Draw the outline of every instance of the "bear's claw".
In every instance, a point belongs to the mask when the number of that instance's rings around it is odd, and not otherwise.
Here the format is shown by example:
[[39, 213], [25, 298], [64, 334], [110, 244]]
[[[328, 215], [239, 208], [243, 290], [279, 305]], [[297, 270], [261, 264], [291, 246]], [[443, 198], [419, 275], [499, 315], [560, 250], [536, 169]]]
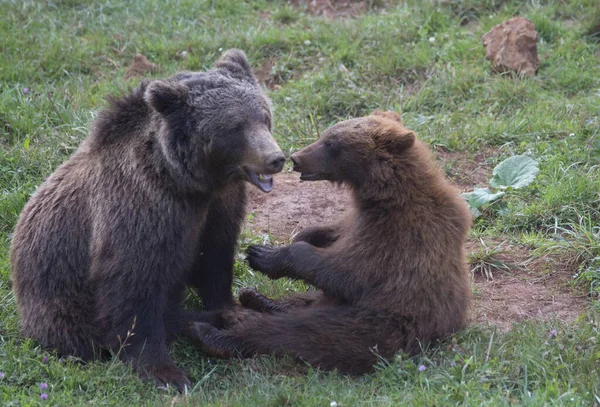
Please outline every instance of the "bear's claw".
[[140, 377], [144, 380], [149, 380], [153, 379], [155, 384], [159, 388], [163, 388], [167, 389], [170, 386], [174, 387], [180, 392], [184, 392], [187, 388], [191, 388], [191, 384], [185, 372], [173, 365], [164, 365], [162, 366], [154, 366], [146, 368], [140, 372]]

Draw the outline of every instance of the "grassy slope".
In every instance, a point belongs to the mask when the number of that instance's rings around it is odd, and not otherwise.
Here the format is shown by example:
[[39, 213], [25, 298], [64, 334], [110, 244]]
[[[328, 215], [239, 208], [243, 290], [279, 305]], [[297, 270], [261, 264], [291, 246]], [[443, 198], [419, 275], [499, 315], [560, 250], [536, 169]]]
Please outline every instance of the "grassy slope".
[[[68, 0], [49, 2], [3, 0], [0, 21], [0, 301], [0, 405], [161, 404], [196, 405], [199, 401], [216, 405], [330, 405], [397, 405], [402, 402], [426, 405], [472, 404], [505, 405], [583, 404], [600, 403], [598, 329], [593, 312], [568, 326], [559, 322], [518, 324], [508, 335], [474, 327], [456, 336], [454, 349], [439, 348], [416, 360], [396, 360], [372, 375], [356, 379], [299, 368], [290, 361], [262, 358], [252, 361], [209, 361], [185, 339], [173, 345], [175, 357], [198, 384], [187, 398], [177, 398], [141, 382], [119, 362], [79, 365], [44, 352], [19, 334], [15, 301], [10, 289], [8, 257], [9, 237], [19, 212], [30, 193], [85, 138], [88, 124], [107, 96], [135, 86], [137, 79], [123, 80], [123, 73], [137, 50], [161, 67], [156, 76], [166, 76], [180, 70], [208, 69], [223, 48], [238, 47], [246, 50], [255, 67], [269, 60], [282, 87], [271, 93], [276, 109], [276, 137], [287, 152], [309, 143], [319, 131], [341, 118], [365, 114], [376, 108], [403, 110], [406, 123], [432, 145], [473, 155], [485, 147], [497, 151], [492, 164], [518, 152], [540, 159], [541, 173], [534, 185], [509, 197], [502, 217], [490, 208], [476, 225], [473, 234], [522, 242], [540, 250], [563, 250], [582, 266], [578, 279], [596, 296], [600, 264], [599, 224], [600, 94], [599, 45], [584, 36], [598, 10], [593, 0], [499, 1], [451, 0], [440, 6], [414, 0], [387, 7], [385, 13], [370, 13], [354, 20], [330, 21], [304, 15], [279, 2], [197, 1], [162, 2], [149, 0], [137, 2]], [[489, 28], [516, 13], [532, 19], [540, 33], [539, 51], [542, 62], [538, 75], [530, 80], [491, 74], [479, 39]], [[250, 273], [242, 262], [236, 266], [237, 285], [254, 285], [274, 295], [300, 287], [289, 282], [272, 283]], [[41, 401], [38, 385], [47, 381], [49, 400]], [[183, 50], [190, 52], [187, 61], [175, 57]], [[547, 338], [551, 328], [559, 330], [556, 338]], [[245, 236], [241, 246], [260, 237]], [[428, 367], [423, 373], [416, 369], [421, 363]], [[190, 294], [190, 305], [199, 301]]]

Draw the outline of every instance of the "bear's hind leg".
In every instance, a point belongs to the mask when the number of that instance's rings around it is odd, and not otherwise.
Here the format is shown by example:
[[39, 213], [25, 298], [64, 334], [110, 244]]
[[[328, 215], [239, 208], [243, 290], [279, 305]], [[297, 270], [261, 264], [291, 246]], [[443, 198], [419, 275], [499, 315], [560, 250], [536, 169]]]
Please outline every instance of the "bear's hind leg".
[[265, 296], [252, 287], [249, 287], [240, 289], [239, 294], [239, 298], [240, 304], [244, 307], [255, 311], [268, 313], [277, 312], [287, 312], [299, 307], [307, 307], [322, 299], [324, 294], [320, 291], [310, 291], [302, 293], [297, 293], [291, 294], [277, 300], [271, 299]]
[[217, 328], [222, 329], [229, 327], [232, 319], [235, 319], [236, 310], [234, 309], [226, 308], [226, 309], [215, 311], [195, 311], [180, 309], [165, 315], [164, 319], [167, 336], [167, 342], [170, 342], [180, 336], [185, 334], [190, 325], [196, 322], [209, 324]]
[[333, 307], [311, 307], [298, 309], [291, 313], [252, 314], [230, 329], [220, 330], [203, 323], [192, 324], [190, 335], [200, 342], [202, 348], [209, 356], [225, 358], [235, 356], [248, 357], [259, 354], [288, 355], [327, 370], [338, 370], [343, 373], [360, 374], [370, 371], [379, 360], [390, 358], [407, 344], [409, 331], [406, 325], [395, 323], [380, 317], [376, 312], [362, 310], [352, 306], [337, 306]]
[[[198, 342], [202, 351], [209, 356], [224, 359], [243, 355], [238, 354], [235, 341], [224, 331], [220, 330], [209, 323], [201, 322], [196, 322], [191, 325], [188, 330], [189, 336]], [[251, 356], [249, 353], [247, 356]]]
[[29, 299], [29, 295], [33, 297], [33, 293], [20, 297], [21, 325], [24, 335], [37, 340], [44, 349], [56, 349], [61, 356], [73, 356], [88, 362], [101, 354], [101, 345], [98, 325], [93, 316], [93, 305], [89, 303], [89, 297], [82, 295], [73, 295], [67, 298], [56, 298], [41, 304], [37, 298]]

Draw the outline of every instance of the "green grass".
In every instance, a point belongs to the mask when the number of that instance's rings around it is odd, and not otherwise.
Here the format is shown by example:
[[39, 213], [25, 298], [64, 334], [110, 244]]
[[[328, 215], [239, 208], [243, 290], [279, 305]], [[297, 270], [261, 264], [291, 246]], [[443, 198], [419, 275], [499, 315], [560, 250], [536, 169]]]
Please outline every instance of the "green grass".
[[[308, 15], [280, 1], [194, 1], [57, 0], [53, 1], [3, 0], [0, 18], [0, 342], [0, 405], [219, 405], [326, 406], [335, 401], [340, 406], [369, 405], [592, 405], [600, 402], [600, 335], [597, 316], [600, 291], [600, 85], [599, 42], [590, 33], [600, 13], [595, 0], [561, 1], [476, 0], [376, 2], [375, 9], [353, 19], [332, 21]], [[269, 93], [275, 105], [275, 136], [286, 153], [306, 145], [321, 131], [337, 120], [368, 113], [377, 108], [402, 111], [406, 124], [434, 147], [473, 154], [485, 148], [498, 152], [489, 163], [492, 167], [512, 154], [527, 154], [540, 161], [540, 173], [533, 185], [508, 195], [502, 215], [490, 211], [477, 220], [472, 234], [535, 246], [537, 255], [558, 251], [570, 257], [579, 270], [572, 282], [591, 293], [590, 312], [571, 324], [558, 321], [517, 323], [508, 334], [475, 326], [413, 360], [400, 357], [361, 379], [316, 371], [288, 360], [265, 357], [247, 361], [211, 361], [185, 339], [172, 345], [175, 358], [197, 384], [188, 396], [179, 397], [140, 382], [130, 370], [117, 361], [81, 365], [69, 359], [59, 360], [20, 335], [8, 260], [9, 237], [21, 208], [38, 184], [75, 150], [107, 95], [119, 94], [136, 85], [139, 80], [122, 78], [136, 51], [160, 66], [154, 77], [165, 77], [182, 70], [207, 70], [222, 51], [231, 47], [244, 48], [255, 68], [269, 61], [279, 86]], [[479, 38], [494, 25], [516, 14], [532, 19], [539, 32], [540, 70], [534, 79], [492, 74]], [[274, 283], [251, 272], [241, 260], [236, 266], [236, 286], [255, 285], [269, 295], [279, 295], [306, 287], [287, 281]], [[39, 384], [48, 383], [49, 400], [41, 401]], [[245, 234], [241, 246], [262, 237]], [[196, 306], [199, 300], [190, 294], [187, 303]], [[548, 336], [552, 329], [559, 331], [554, 339]], [[176, 57], [187, 50], [187, 60]]]

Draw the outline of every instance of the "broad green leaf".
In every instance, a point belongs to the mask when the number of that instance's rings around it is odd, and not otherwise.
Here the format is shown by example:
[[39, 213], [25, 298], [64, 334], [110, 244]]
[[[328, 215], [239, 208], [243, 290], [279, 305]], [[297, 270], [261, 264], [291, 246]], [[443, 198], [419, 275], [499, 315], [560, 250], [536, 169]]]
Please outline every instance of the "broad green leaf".
[[471, 213], [473, 219], [475, 219], [479, 218], [482, 214], [482, 212], [478, 209], [471, 206], [469, 206], [469, 209]]
[[493, 171], [493, 177], [490, 181], [490, 185], [495, 188], [504, 189], [511, 187], [517, 189], [527, 186], [535, 179], [539, 171], [538, 162], [526, 156], [520, 155], [519, 155], [508, 158], [495, 167]]
[[468, 203], [471, 208], [479, 208], [485, 204], [496, 200], [502, 197], [505, 193], [501, 191], [496, 193], [491, 192], [490, 188], [476, 188], [473, 192], [467, 193], [463, 193], [462, 196], [466, 199]]
[[29, 149], [30, 143], [30, 137], [27, 137], [24, 142], [23, 145], [24, 149], [27, 150]]

